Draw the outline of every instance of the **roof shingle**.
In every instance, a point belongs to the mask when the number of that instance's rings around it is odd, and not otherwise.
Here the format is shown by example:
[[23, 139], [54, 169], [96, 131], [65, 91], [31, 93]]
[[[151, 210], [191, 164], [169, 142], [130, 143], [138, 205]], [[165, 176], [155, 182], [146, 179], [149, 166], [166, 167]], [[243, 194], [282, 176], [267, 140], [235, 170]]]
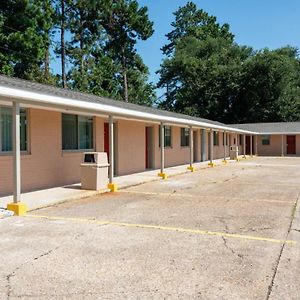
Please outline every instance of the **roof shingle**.
[[257, 132], [261, 134], [274, 134], [278, 133], [279, 134], [300, 133], [300, 122], [274, 122], [272, 123], [253, 123], [241, 124], [237, 124], [229, 125], [232, 127], [244, 130], [254, 131]]

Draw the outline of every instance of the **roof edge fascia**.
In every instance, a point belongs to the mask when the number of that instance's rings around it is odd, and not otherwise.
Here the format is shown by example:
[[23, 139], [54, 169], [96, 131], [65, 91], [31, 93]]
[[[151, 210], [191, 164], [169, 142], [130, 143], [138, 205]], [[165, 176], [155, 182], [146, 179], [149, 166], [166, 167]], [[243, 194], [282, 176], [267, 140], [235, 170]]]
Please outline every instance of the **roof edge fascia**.
[[256, 132], [235, 128], [228, 126], [217, 125], [201, 121], [192, 120], [168, 116], [158, 115], [146, 112], [142, 112], [125, 108], [116, 107], [116, 106], [93, 102], [87, 102], [82, 100], [65, 97], [57, 96], [36, 92], [29, 91], [25, 89], [15, 88], [0, 85], [0, 96], [8, 97], [15, 101], [26, 104], [26, 103], [41, 104], [45, 107], [50, 108], [61, 106], [67, 110], [74, 109], [85, 112], [90, 110], [91, 114], [98, 113], [134, 118], [143, 120], [176, 124], [192, 126], [209, 129], [213, 129], [230, 132], [250, 134], [255, 135], [259, 133]]

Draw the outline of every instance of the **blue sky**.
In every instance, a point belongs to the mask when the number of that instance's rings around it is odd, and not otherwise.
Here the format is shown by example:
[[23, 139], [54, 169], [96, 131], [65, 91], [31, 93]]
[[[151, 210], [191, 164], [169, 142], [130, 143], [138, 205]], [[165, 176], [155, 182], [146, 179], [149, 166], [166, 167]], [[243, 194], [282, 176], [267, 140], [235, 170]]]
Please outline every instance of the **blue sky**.
[[[257, 50], [266, 47], [272, 49], [288, 45], [295, 46], [300, 48], [300, 0], [198, 0], [194, 0], [198, 7], [203, 9], [212, 15], [216, 16], [219, 23], [228, 23], [237, 43], [250, 46]], [[188, 2], [185, 0], [138, 0], [141, 6], [147, 6], [149, 10], [149, 17], [154, 23], [154, 35], [146, 41], [139, 42], [137, 46], [138, 52], [142, 57], [150, 72], [150, 81], [154, 83], [158, 82], [158, 75], [154, 73], [158, 70], [162, 60], [164, 58], [160, 49], [167, 41], [164, 35], [172, 30], [171, 23], [174, 19], [173, 13], [181, 6], [183, 6]], [[58, 57], [52, 63], [52, 67], [56, 72], [60, 73], [60, 62]], [[159, 89], [157, 93], [158, 98], [163, 92]]]
[[[257, 49], [261, 49], [266, 47], [272, 49], [288, 45], [296, 46], [300, 48], [300, 0], [201, 0], [194, 0], [198, 7], [217, 17], [218, 23], [229, 23], [232, 32], [235, 36], [237, 43], [247, 45]], [[154, 22], [155, 33], [149, 40], [138, 43], [138, 52], [143, 58], [150, 71], [150, 81], [157, 83], [158, 77], [155, 73], [159, 68], [161, 61], [163, 57], [160, 49], [166, 42], [165, 34], [171, 31], [171, 23], [174, 19], [173, 12], [177, 10], [179, 6], [185, 5], [188, 1], [180, 0], [139, 0], [140, 6], [148, 6], [150, 19]], [[162, 91], [158, 91], [159, 97]]]

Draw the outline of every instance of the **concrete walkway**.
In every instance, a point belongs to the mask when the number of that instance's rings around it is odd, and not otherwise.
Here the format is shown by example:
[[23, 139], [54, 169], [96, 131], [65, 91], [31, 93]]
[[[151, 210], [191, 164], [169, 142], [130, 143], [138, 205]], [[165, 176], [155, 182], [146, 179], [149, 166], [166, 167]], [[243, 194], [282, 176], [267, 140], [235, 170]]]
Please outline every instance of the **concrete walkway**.
[[[81, 189], [80, 183], [72, 185], [41, 190], [22, 194], [21, 198], [23, 202], [27, 204], [29, 210], [34, 210], [40, 208], [49, 206], [67, 201], [93, 196], [98, 194], [108, 192], [108, 190], [92, 191]], [[115, 181], [120, 189], [122, 189], [137, 185], [148, 182], [162, 180], [162, 179], [157, 176], [159, 170], [152, 170], [128, 175], [115, 177]], [[165, 172], [171, 177], [177, 175], [191, 172], [186, 168], [190, 165], [183, 165], [165, 168]], [[12, 196], [8, 196], [0, 198], [0, 207], [5, 208], [8, 203], [12, 202]], [[194, 163], [193, 166], [197, 169], [209, 168], [207, 160], [206, 162], [202, 162]], [[214, 160], [215, 165], [223, 165], [222, 160], [223, 159]], [[228, 162], [236, 162], [232, 161], [228, 160]]]

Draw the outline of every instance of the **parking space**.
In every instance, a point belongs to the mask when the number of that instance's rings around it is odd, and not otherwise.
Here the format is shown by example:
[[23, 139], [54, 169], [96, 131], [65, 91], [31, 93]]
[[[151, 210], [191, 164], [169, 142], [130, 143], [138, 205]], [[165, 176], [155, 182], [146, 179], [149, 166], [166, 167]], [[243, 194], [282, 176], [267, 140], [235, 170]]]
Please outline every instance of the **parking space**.
[[73, 201], [31, 212], [27, 217], [5, 219], [0, 222], [1, 231], [0, 250], [5, 260], [0, 269], [0, 298], [17, 299], [37, 298], [42, 299], [182, 299], [297, 299], [300, 293], [299, 281], [300, 273], [300, 229], [298, 201], [300, 186], [300, 158], [265, 158], [259, 157], [214, 168], [201, 169], [197, 172], [175, 176], [168, 179], [128, 188], [115, 193], [100, 195]]

